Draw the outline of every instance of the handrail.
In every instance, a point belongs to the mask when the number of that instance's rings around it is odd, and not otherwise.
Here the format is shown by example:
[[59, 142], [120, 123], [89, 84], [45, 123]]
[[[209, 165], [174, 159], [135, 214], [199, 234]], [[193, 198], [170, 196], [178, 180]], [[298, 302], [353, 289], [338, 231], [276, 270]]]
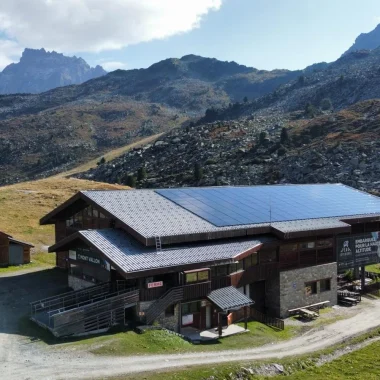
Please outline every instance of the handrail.
[[53, 313], [57, 314], [58, 312], [59, 314], [63, 313], [89, 305], [97, 303], [119, 295], [131, 292], [136, 290], [136, 288], [131, 288], [129, 289], [121, 290], [117, 292], [111, 293], [106, 293], [98, 297], [97, 297], [84, 301], [78, 303], [67, 307], [60, 308], [53, 310], [49, 310], [48, 313], [49, 317]]
[[110, 282], [105, 282], [100, 284], [99, 284], [89, 287], [75, 291], [71, 291], [59, 294], [60, 295], [57, 295], [49, 297], [39, 300], [31, 302], [30, 303], [31, 306], [36, 304], [40, 304], [42, 302], [46, 302], [50, 300], [61, 298], [66, 296], [67, 295], [71, 294], [76, 294], [85, 293], [92, 290], [96, 290], [94, 289], [97, 288], [104, 286], [108, 284], [109, 286]]

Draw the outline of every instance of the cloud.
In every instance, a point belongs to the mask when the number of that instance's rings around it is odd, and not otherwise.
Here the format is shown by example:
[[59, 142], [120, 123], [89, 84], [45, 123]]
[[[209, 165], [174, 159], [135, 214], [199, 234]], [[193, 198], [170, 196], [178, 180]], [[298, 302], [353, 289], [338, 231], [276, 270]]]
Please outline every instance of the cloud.
[[117, 61], [106, 61], [98, 63], [108, 72], [114, 71], [118, 69], [126, 69], [127, 67], [127, 65], [125, 63]]
[[66, 53], [83, 52], [100, 52], [106, 50], [118, 49], [132, 44], [170, 37], [179, 33], [187, 32], [199, 26], [203, 16], [211, 11], [220, 9], [223, 0], [76, 0], [0, 0], [0, 31], [8, 37], [16, 41], [22, 46], [33, 48], [43, 47], [49, 50], [55, 50]]
[[22, 48], [17, 42], [9, 40], [1, 39], [0, 40], [0, 70], [1, 70], [8, 65], [13, 62], [18, 58], [20, 57], [23, 49]]

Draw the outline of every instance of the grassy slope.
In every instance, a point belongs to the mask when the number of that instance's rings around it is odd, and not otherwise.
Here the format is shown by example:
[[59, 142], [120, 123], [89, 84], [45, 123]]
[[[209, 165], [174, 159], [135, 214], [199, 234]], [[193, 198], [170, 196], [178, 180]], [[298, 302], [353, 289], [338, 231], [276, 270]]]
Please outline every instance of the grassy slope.
[[[285, 365], [286, 371], [291, 374], [271, 377], [255, 375], [249, 375], [243, 371], [245, 377], [235, 377], [234, 374], [238, 373], [242, 375], [241, 367], [247, 368], [259, 366], [261, 363], [257, 362], [247, 363], [232, 363], [194, 367], [190, 367], [179, 370], [169, 371], [165, 372], [161, 371], [154, 373], [145, 373], [139, 374], [139, 379], [144, 380], [159, 380], [163, 378], [166, 380], [198, 380], [211, 378], [215, 380], [235, 379], [248, 380], [280, 379], [297, 380], [307, 380], [311, 379], [318, 380], [377, 380], [380, 376], [380, 363], [378, 359], [378, 350], [380, 350], [380, 342], [378, 341], [351, 353], [346, 354], [337, 359], [318, 367], [313, 364], [313, 360], [309, 360], [307, 357], [293, 358], [275, 361], [276, 363]], [[112, 380], [130, 380], [135, 379], [135, 375], [112, 378]], [[324, 353], [328, 354], [331, 350], [328, 350]], [[317, 353], [314, 359], [320, 355]]]
[[142, 334], [138, 334], [132, 331], [118, 333], [111, 336], [109, 335], [90, 338], [80, 342], [73, 343], [73, 345], [82, 348], [90, 349], [93, 353], [101, 355], [131, 355], [161, 353], [176, 353], [223, 350], [257, 346], [292, 338], [298, 332], [299, 328], [292, 326], [287, 326], [284, 331], [276, 331], [258, 322], [248, 322], [248, 332], [224, 338], [218, 341], [196, 345], [190, 343], [177, 336], [164, 331], [156, 330], [147, 331]]
[[0, 230], [5, 232], [13, 236], [18, 239], [30, 242], [35, 245], [35, 252], [46, 251], [46, 246], [51, 245], [54, 241], [54, 225], [42, 226], [39, 225], [39, 219], [61, 203], [80, 190], [93, 189], [115, 189], [126, 188], [121, 186], [76, 179], [58, 178], [49, 178], [41, 180], [21, 183], [4, 187], [0, 187]]

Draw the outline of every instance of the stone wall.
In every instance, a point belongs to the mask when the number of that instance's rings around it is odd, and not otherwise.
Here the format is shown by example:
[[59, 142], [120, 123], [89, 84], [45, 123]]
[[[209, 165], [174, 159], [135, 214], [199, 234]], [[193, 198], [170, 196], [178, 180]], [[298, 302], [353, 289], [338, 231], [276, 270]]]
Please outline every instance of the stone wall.
[[87, 288], [95, 285], [94, 283], [87, 281], [71, 275], [68, 275], [68, 286], [72, 288], [74, 291], [79, 290]]
[[[329, 306], [335, 305], [337, 302], [337, 263], [330, 263], [321, 265], [280, 272], [280, 307], [279, 314], [281, 318], [287, 317], [289, 315], [288, 310], [325, 301], [330, 301]], [[316, 294], [311, 294], [307, 295], [305, 289], [305, 283], [313, 281], [317, 281], [317, 290]], [[331, 278], [331, 286], [330, 290], [321, 292], [319, 280]]]
[[[165, 316], [165, 311], [158, 316], [155, 321], [157, 323], [161, 326], [169, 330], [176, 331], [174, 332], [179, 332], [180, 304], [176, 304], [174, 308], [174, 315], [170, 316]], [[141, 312], [145, 311], [156, 301], [148, 301], [144, 302], [140, 302], [138, 310]]]

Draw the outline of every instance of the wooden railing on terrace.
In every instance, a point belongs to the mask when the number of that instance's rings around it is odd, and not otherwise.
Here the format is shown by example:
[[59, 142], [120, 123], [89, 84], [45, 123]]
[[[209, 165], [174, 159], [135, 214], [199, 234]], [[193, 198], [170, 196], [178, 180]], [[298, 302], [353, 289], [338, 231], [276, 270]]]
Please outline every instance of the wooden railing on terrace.
[[[247, 316], [248, 320], [252, 320], [257, 321], [273, 328], [280, 330], [284, 330], [284, 320], [280, 319], [266, 315], [255, 309], [249, 307]], [[230, 313], [229, 320], [232, 324], [233, 323], [244, 320], [244, 310], [242, 309], [237, 311]]]

